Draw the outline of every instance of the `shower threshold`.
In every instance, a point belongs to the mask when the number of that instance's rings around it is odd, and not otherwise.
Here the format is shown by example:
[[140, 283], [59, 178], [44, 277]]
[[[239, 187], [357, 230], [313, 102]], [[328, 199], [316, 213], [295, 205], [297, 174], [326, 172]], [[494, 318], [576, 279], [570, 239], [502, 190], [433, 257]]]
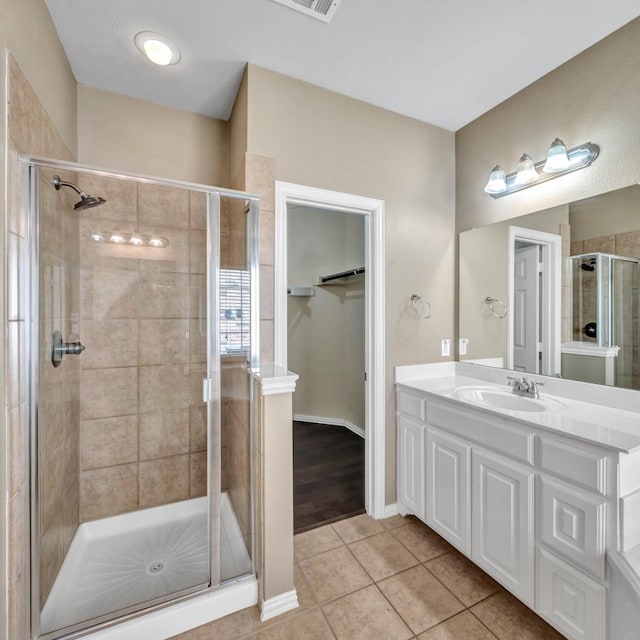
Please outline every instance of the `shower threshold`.
[[[209, 557], [207, 497], [202, 497], [129, 513], [81, 524], [77, 530], [65, 559], [42, 611], [41, 620], [41, 633], [45, 634], [122, 611], [200, 586], [205, 589], [209, 582]], [[251, 573], [253, 569], [243, 536], [227, 493], [221, 495], [220, 546], [220, 573], [222, 581]]]

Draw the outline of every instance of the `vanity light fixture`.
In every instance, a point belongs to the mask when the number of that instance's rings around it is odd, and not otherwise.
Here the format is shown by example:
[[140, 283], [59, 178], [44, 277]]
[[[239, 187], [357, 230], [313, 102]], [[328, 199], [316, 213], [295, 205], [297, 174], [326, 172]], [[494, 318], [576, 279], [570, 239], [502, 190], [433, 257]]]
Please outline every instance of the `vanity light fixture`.
[[169, 246], [169, 239], [155, 235], [144, 235], [137, 232], [129, 233], [123, 233], [116, 231], [105, 233], [97, 231], [92, 231], [89, 235], [89, 239], [94, 242], [101, 243], [108, 243], [120, 245], [128, 245], [138, 247], [164, 248]]
[[135, 35], [134, 42], [139, 51], [153, 63], [160, 66], [176, 65], [181, 59], [181, 53], [176, 44], [167, 37], [157, 33], [149, 31], [144, 31]]
[[521, 156], [517, 171], [505, 175], [504, 170], [497, 164], [492, 170], [484, 191], [494, 198], [498, 198], [583, 168], [589, 166], [599, 155], [599, 146], [588, 142], [568, 150], [560, 138], [556, 138], [551, 145], [546, 159], [535, 163], [529, 155], [525, 153]]
[[542, 170], [546, 173], [556, 173], [560, 171], [563, 171], [569, 167], [571, 163], [569, 159], [566, 147], [563, 141], [556, 137], [552, 143], [548, 151], [546, 162]]
[[520, 159], [514, 182], [515, 185], [525, 185], [535, 181], [540, 177], [536, 169], [533, 160], [530, 155], [523, 153]]

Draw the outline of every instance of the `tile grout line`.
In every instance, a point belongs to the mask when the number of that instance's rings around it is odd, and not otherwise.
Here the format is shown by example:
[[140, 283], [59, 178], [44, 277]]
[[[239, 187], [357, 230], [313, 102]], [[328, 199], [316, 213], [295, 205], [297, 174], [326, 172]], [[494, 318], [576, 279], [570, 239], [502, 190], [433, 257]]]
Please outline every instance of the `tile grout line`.
[[[472, 616], [485, 628], [497, 639], [495, 640], [503, 640], [486, 624], [469, 608], [470, 609], [467, 609]], [[489, 598], [484, 598], [486, 599], [480, 602], [483, 602]], [[480, 603], [475, 603], [478, 604]]]

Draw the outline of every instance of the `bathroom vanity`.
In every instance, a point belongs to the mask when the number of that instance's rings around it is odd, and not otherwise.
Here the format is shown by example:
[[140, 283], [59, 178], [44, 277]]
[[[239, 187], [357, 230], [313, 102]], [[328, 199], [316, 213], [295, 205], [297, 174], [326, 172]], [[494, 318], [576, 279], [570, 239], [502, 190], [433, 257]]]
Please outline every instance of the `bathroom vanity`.
[[396, 368], [397, 406], [398, 512], [417, 516], [570, 640], [624, 640], [638, 637], [640, 597], [640, 491], [640, 407], [634, 393], [564, 380], [528, 376], [542, 384], [539, 398], [516, 395], [507, 383], [512, 371], [454, 362]]

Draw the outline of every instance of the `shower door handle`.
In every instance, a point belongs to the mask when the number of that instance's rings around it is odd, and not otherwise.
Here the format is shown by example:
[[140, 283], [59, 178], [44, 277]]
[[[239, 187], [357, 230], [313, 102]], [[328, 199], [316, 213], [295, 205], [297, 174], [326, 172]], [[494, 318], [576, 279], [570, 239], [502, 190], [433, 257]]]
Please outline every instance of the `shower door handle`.
[[53, 334], [53, 339], [51, 360], [54, 367], [59, 367], [65, 355], [80, 355], [85, 350], [85, 346], [80, 342], [64, 342], [62, 335], [57, 329]]

